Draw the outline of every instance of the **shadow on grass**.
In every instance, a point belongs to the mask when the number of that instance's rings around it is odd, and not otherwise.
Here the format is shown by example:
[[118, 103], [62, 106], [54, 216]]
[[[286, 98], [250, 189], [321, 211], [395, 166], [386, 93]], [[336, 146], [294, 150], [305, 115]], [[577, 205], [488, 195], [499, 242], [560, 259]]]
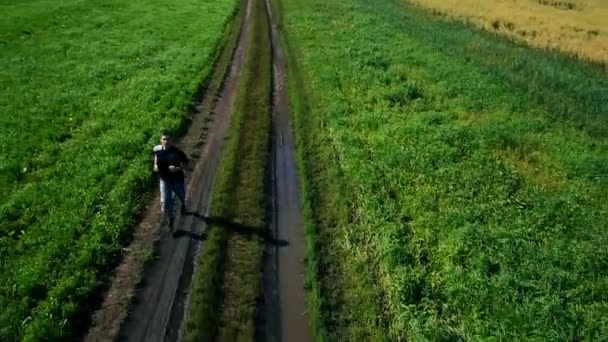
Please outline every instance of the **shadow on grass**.
[[[289, 242], [285, 240], [279, 240], [272, 236], [264, 226], [251, 226], [235, 222], [229, 218], [219, 217], [208, 217], [202, 214], [195, 212], [186, 212], [185, 215], [191, 215], [201, 220], [205, 221], [206, 224], [222, 227], [240, 235], [251, 236], [257, 236], [263, 239], [267, 243], [271, 244], [278, 247], [284, 247], [289, 246]], [[184, 233], [191, 234], [188, 231]], [[192, 234], [194, 235], [201, 235], [199, 234]]]

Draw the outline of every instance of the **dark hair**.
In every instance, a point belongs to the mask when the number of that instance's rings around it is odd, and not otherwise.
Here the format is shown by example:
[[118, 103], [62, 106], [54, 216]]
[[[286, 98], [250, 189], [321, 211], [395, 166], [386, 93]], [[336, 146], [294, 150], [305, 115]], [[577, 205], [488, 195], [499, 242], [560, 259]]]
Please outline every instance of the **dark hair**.
[[164, 136], [171, 137], [171, 133], [167, 130], [163, 130], [161, 133], [161, 136]]

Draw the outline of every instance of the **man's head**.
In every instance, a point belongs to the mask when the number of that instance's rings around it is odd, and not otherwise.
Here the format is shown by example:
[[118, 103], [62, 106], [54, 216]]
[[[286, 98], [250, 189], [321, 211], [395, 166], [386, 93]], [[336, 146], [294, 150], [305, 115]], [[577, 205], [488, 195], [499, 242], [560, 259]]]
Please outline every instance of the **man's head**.
[[164, 149], [171, 147], [171, 136], [169, 132], [167, 131], [163, 131], [161, 135], [161, 143]]

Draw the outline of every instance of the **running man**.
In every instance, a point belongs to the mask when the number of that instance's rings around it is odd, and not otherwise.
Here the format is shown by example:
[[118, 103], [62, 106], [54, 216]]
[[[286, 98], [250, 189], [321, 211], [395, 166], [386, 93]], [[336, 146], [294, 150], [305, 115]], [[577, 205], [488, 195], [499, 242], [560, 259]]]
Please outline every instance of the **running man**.
[[176, 146], [172, 145], [170, 133], [164, 131], [161, 135], [161, 145], [154, 146], [154, 171], [159, 174], [160, 182], [160, 193], [161, 209], [163, 213], [163, 222], [167, 216], [171, 225], [173, 221], [173, 193], [177, 196], [181, 204], [181, 213], [186, 214], [185, 197], [186, 192], [185, 183], [185, 178], [183, 168], [188, 164], [189, 160], [186, 154]]

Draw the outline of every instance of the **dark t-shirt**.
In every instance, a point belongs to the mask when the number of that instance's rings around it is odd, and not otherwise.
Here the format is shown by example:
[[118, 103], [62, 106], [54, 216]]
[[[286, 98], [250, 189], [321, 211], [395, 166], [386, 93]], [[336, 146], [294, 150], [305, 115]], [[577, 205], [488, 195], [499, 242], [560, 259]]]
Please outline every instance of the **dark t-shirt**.
[[154, 148], [154, 152], [156, 156], [159, 175], [161, 179], [168, 181], [184, 181], [184, 174], [182, 170], [180, 170], [173, 172], [168, 169], [170, 165], [181, 167], [189, 161], [185, 153], [177, 147], [173, 146], [166, 150], [162, 149], [162, 147], [158, 146]]

